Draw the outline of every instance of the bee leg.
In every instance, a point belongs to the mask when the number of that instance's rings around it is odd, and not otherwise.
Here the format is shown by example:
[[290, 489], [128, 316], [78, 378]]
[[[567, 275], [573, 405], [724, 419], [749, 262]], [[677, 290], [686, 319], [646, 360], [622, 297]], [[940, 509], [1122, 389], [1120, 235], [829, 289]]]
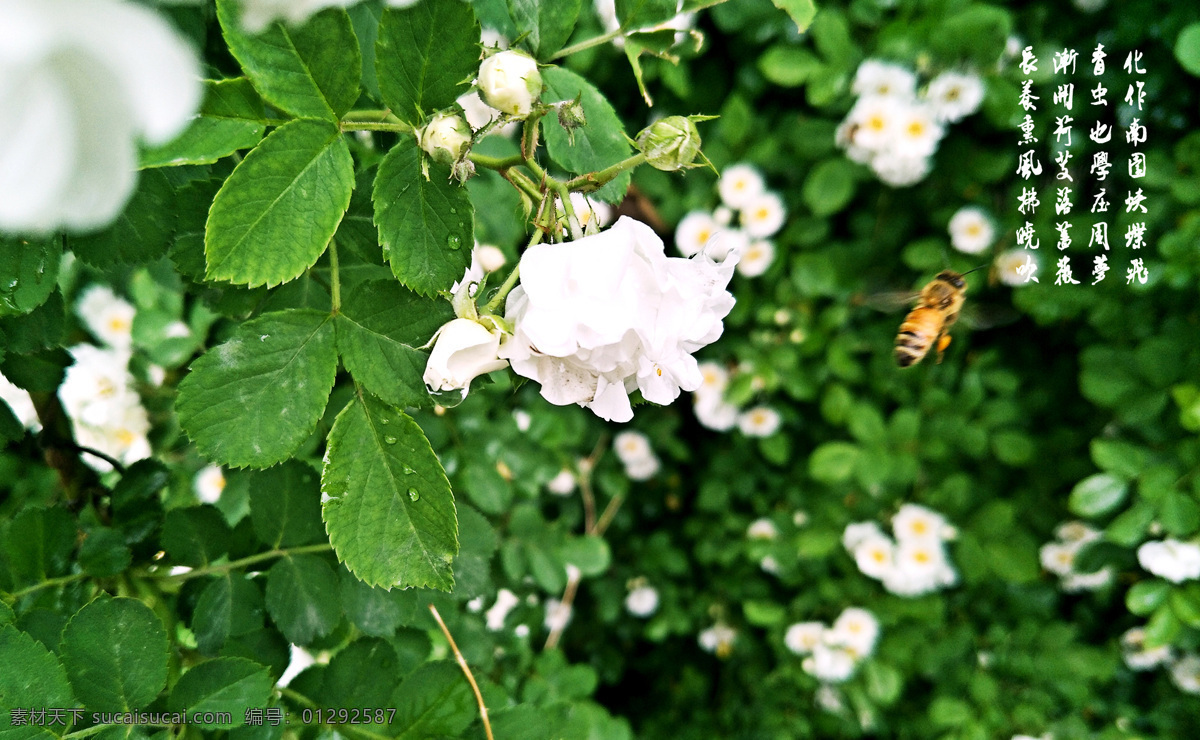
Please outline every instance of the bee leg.
[[949, 334], [943, 334], [939, 337], [937, 345], [938, 357], [937, 361], [939, 365], [942, 362], [945, 349], [948, 347], [951, 342], [952, 338]]

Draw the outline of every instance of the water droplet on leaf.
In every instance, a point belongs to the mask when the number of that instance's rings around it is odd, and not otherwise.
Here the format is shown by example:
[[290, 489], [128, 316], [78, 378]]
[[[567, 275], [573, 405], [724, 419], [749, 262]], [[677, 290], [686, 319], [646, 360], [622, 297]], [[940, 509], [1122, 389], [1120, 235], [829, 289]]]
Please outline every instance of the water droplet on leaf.
[[384, 440], [387, 444], [392, 445], [396, 444], [397, 440], [396, 436], [387, 435], [389, 436], [385, 436]]
[[408, 495], [411, 501], [416, 502], [420, 497], [418, 491], [414, 488], [408, 488]]
[[457, 250], [461, 248], [461, 238], [455, 235], [452, 235], [447, 237], [447, 246], [452, 250]]
[[403, 465], [403, 473], [406, 475], [412, 475], [415, 471], [413, 468], [407, 465]]

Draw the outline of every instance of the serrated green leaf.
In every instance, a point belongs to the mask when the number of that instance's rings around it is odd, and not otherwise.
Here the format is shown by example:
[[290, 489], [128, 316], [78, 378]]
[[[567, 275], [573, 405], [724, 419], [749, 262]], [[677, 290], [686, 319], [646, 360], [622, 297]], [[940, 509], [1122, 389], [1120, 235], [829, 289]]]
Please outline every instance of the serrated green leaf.
[[165, 174], [157, 169], [140, 173], [136, 190], [116, 220], [103, 231], [71, 238], [69, 242], [70, 249], [82, 261], [92, 266], [105, 267], [120, 263], [146, 263], [156, 260], [166, 253], [173, 240], [176, 226], [175, 189]]
[[473, 210], [466, 188], [448, 180], [446, 166], [430, 162], [428, 180], [421, 173], [421, 152], [414, 139], [404, 136], [386, 156], [380, 165], [374, 184], [375, 220], [384, 254], [398, 280], [416, 292], [427, 296], [450, 289], [454, 282], [460, 280], [469, 264], [473, 242]]
[[[40, 305], [25, 313], [0, 318], [0, 330], [3, 330], [6, 341], [7, 360], [13, 361], [12, 354], [29, 354], [39, 350], [55, 348], [62, 340], [65, 326], [65, 307], [61, 293], [55, 289]], [[16, 384], [22, 385], [11, 373], [6, 372], [6, 376]], [[58, 387], [56, 383], [46, 390], [54, 391]]]
[[525, 40], [538, 60], [547, 61], [566, 43], [574, 29], [581, 7], [581, 0], [506, 0], [510, 15], [519, 35], [527, 34]]
[[321, 518], [319, 477], [312, 467], [290, 459], [279, 466], [250, 473], [250, 508], [255, 531], [261, 541], [273, 547], [293, 547], [321, 541], [325, 533]]
[[359, 580], [347, 570], [343, 569], [341, 573], [340, 586], [340, 598], [347, 617], [363, 634], [376, 637], [388, 637], [393, 635], [398, 627], [403, 624], [403, 614], [391, 591], [371, 586]]
[[315, 263], [326, 248], [350, 202], [354, 182], [353, 163], [345, 140], [336, 124], [298, 119], [277, 128], [237, 166], [215, 197], [208, 217], [205, 243], [207, 278], [255, 287], [261, 285], [273, 286], [296, 278]]
[[817, 10], [814, 0], [772, 0], [773, 5], [786, 12], [791, 19], [795, 22], [800, 33], [804, 33], [808, 29], [816, 14]]
[[423, 0], [408, 8], [387, 8], [381, 19], [376, 47], [376, 71], [384, 103], [401, 119], [414, 124], [421, 122], [427, 112], [450, 107], [465, 90], [478, 71], [480, 28], [470, 4], [453, 0]]
[[265, 606], [264, 598], [258, 587], [240, 574], [225, 573], [218, 576], [201, 593], [193, 612], [191, 628], [196, 637], [198, 649], [204, 654], [213, 655], [222, 648], [230, 637], [253, 632], [262, 629]]
[[358, 99], [362, 59], [348, 14], [340, 8], [331, 8], [317, 14], [299, 27], [276, 22], [261, 34], [249, 35], [240, 26], [240, 0], [217, 0], [217, 13], [223, 33], [230, 50], [264, 98], [277, 107], [295, 116], [335, 120], [348, 111]]
[[[255, 147], [263, 137], [266, 125], [258, 121], [235, 117], [207, 115], [205, 111], [215, 109], [225, 111], [233, 104], [246, 101], [245, 88], [250, 87], [247, 80], [239, 78], [219, 81], [205, 80], [205, 99], [201, 110], [184, 131], [171, 141], [142, 151], [139, 158], [139, 167], [146, 168], [192, 164], [210, 164], [236, 151]], [[259, 109], [254, 117], [262, 118], [261, 99]]]
[[656, 25], [671, 19], [677, 14], [677, 5], [676, 0], [616, 0], [615, 5], [616, 16], [622, 28], [628, 31]]
[[461, 670], [452, 661], [423, 664], [399, 686], [392, 695], [389, 705], [398, 709], [390, 728], [398, 740], [414, 740], [436, 736], [456, 736], [468, 727], [474, 719], [477, 710], [472, 692]]
[[325, 561], [315, 555], [295, 555], [282, 558], [274, 564], [268, 572], [265, 604], [271, 618], [290, 642], [300, 645], [307, 645], [315, 639], [329, 634], [337, 625], [342, 615], [338, 594], [337, 576]]
[[60, 508], [42, 509], [29, 507], [13, 518], [9, 524], [7, 534], [3, 541], [9, 569], [15, 582], [19, 584], [34, 584], [66, 573], [76, 541], [76, 522], [68, 512]]
[[201, 115], [214, 119], [259, 121], [264, 120], [266, 113], [265, 103], [248, 78], [243, 77], [205, 81], [205, 94], [201, 106]]
[[188, 711], [191, 716], [201, 713], [229, 713], [231, 722], [197, 723], [201, 727], [208, 729], [227, 729], [244, 725], [246, 709], [267, 707], [273, 682], [266, 667], [247, 659], [222, 657], [207, 661], [194, 666], [180, 677], [171, 692], [168, 702], [169, 709], [174, 712]]
[[128, 568], [132, 560], [132, 553], [125, 543], [125, 536], [120, 531], [105, 527], [96, 527], [89, 531], [80, 548], [79, 557], [80, 567], [91, 576], [103, 578], [116, 576]]
[[424, 586], [449, 591], [453, 585], [452, 562], [458, 551], [457, 528], [454, 501], [444, 470], [419, 426], [404, 413], [369, 396], [361, 396], [340, 412], [329, 436], [321, 491], [329, 497], [323, 504], [323, 514], [330, 540], [341, 561], [359, 578], [370, 585], [396, 587]]
[[180, 423], [207, 458], [234, 467], [267, 467], [288, 458], [314, 429], [323, 412], [335, 379], [337, 361], [333, 325], [330, 315], [306, 308], [270, 313], [242, 325], [230, 340], [206, 353], [192, 364], [192, 371], [180, 384], [177, 405]]
[[198, 567], [207, 565], [227, 552], [232, 534], [221, 512], [215, 506], [203, 505], [191, 507], [171, 509], [163, 519], [160, 540], [161, 546], [174, 561], [187, 566]]
[[[548, 154], [553, 160], [568, 171], [579, 174], [601, 170], [628, 157], [631, 150], [620, 119], [606, 98], [589, 82], [575, 73], [560, 67], [550, 67], [542, 71], [546, 89], [542, 99], [544, 103], [573, 100], [579, 95], [587, 118], [587, 126], [576, 130], [573, 143], [568, 139], [567, 132], [556, 119], [542, 119]], [[596, 192], [597, 197], [609, 202], [618, 202], [624, 197], [631, 174], [627, 171]]]
[[442, 325], [455, 317], [448, 302], [423, 299], [392, 280], [375, 280], [364, 283], [345, 299], [336, 323], [338, 350], [347, 369], [368, 390], [387, 402], [400, 407], [428, 405], [432, 401], [422, 379], [429, 354], [422, 348]]
[[[389, 699], [399, 683], [400, 663], [395, 651], [387, 641], [376, 638], [360, 638], [338, 652], [328, 664], [322, 684], [322, 705], [330, 708], [381, 707], [389, 706]], [[364, 676], [374, 677], [370, 682], [363, 682]]]
[[28, 312], [44, 303], [55, 290], [62, 253], [62, 240], [59, 236], [29, 240], [0, 234], [0, 317]]
[[142, 602], [129, 598], [101, 598], [85, 606], [70, 619], [63, 631], [61, 652], [63, 662], [77, 698], [90, 710], [123, 712], [140, 709], [150, 703], [166, 685], [168, 664], [168, 642], [166, 632], [159, 617]]
[[51, 652], [27, 634], [10, 625], [0, 626], [0, 664], [5, 667], [0, 673], [0, 737], [4, 740], [24, 740], [35, 736], [39, 728], [27, 726], [13, 726], [10, 713], [11, 708], [52, 707], [70, 708], [77, 705], [64, 669]]
[[1072, 489], [1068, 501], [1068, 506], [1071, 512], [1081, 517], [1097, 517], [1111, 512], [1123, 502], [1128, 494], [1128, 483], [1122, 479], [1109, 474], [1096, 474], [1082, 480]]

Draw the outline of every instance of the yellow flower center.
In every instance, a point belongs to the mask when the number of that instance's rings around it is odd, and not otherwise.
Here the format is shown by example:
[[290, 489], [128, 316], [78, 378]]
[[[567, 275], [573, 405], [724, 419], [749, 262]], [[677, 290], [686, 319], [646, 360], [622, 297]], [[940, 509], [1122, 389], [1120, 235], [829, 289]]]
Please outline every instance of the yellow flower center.
[[925, 129], [924, 124], [919, 121], [914, 121], [909, 124], [908, 129], [909, 134], [914, 137], [918, 137], [922, 135]]
[[867, 122], [868, 129], [869, 128], [876, 131], [881, 131], [885, 128], [886, 122], [883, 116], [877, 114], [869, 118]]
[[765, 207], [762, 207], [757, 210], [755, 215], [758, 220], [765, 220], [769, 217], [770, 213], [769, 209]]
[[930, 562], [931, 558], [930, 554], [926, 551], [922, 550], [918, 550], [914, 555], [914, 560], [921, 564], [925, 564]]
[[911, 528], [913, 533], [919, 535], [925, 534], [928, 528], [926, 522], [918, 520], [912, 523]]

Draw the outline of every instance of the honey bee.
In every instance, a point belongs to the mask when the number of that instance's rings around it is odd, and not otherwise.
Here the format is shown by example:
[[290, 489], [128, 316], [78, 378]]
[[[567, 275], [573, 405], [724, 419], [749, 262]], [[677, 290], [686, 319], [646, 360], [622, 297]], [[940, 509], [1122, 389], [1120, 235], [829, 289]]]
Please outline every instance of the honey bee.
[[938, 364], [942, 361], [944, 352], [952, 340], [948, 332], [958, 319], [964, 303], [967, 284], [964, 275], [950, 270], [944, 270], [923, 287], [917, 298], [917, 306], [910, 311], [901, 324], [895, 342], [895, 358], [898, 365], [903, 368], [911, 366], [921, 361], [933, 345], [937, 344]]

